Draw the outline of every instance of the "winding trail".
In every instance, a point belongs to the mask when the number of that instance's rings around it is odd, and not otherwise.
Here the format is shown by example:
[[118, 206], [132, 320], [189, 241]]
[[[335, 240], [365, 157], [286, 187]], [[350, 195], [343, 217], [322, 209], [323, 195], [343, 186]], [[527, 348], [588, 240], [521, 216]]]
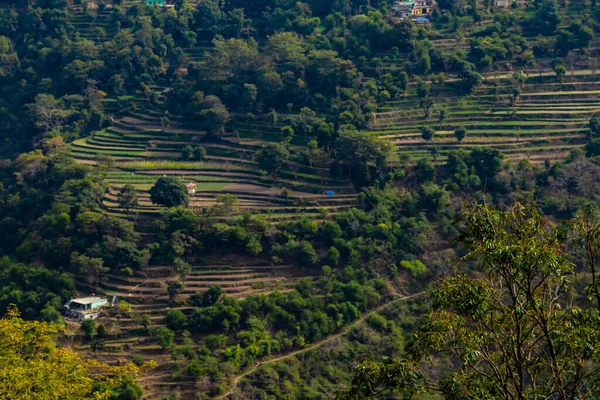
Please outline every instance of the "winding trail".
[[400, 297], [390, 301], [365, 314], [352, 323], [346, 326], [343, 330], [338, 333], [323, 339], [303, 348], [281, 356], [261, 361], [241, 374], [234, 376], [231, 389], [224, 394], [216, 397], [213, 399], [225, 399], [235, 392], [241, 379], [255, 372], [256, 370], [265, 365], [281, 361], [295, 356], [299, 354], [313, 350], [322, 346], [327, 343], [347, 334], [352, 328], [366, 320], [370, 316], [393, 304], [422, 296], [426, 293], [425, 291], [406, 296]]

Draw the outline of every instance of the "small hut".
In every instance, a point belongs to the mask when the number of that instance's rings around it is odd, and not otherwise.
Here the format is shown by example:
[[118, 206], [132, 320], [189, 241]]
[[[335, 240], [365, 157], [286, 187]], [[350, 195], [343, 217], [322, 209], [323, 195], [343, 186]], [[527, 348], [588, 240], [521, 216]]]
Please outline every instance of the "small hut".
[[188, 194], [192, 195], [195, 194], [196, 190], [196, 184], [194, 183], [188, 183], [186, 186]]

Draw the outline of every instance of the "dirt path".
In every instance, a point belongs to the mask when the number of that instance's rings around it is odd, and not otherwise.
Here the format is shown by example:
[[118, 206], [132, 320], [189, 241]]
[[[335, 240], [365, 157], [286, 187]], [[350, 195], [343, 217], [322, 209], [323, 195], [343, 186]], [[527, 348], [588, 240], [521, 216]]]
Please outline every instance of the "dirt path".
[[373, 310], [365, 314], [338, 333], [316, 342], [313, 344], [301, 349], [292, 352], [285, 355], [270, 359], [265, 360], [258, 363], [241, 374], [234, 377], [232, 383], [232, 388], [224, 394], [214, 398], [217, 399], [225, 399], [234, 393], [241, 379], [255, 372], [259, 368], [267, 364], [271, 364], [277, 362], [293, 357], [299, 354], [313, 350], [322, 346], [327, 343], [347, 334], [352, 328], [366, 320], [370, 316], [395, 303], [418, 297], [426, 293], [424, 292], [420, 292], [412, 295], [396, 298], [396, 299], [384, 304]]

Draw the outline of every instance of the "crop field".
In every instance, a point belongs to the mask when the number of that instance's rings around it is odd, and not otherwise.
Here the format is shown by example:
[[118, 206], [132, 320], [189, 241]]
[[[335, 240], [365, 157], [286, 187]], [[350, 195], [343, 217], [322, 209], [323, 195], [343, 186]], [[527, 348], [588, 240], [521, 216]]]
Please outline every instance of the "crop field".
[[[239, 213], [263, 213], [269, 217], [278, 214], [294, 215], [301, 211], [317, 211], [325, 207], [332, 212], [356, 205], [356, 195], [349, 181], [331, 179], [317, 169], [304, 166], [284, 170], [276, 180], [259, 169], [254, 160], [255, 153], [263, 146], [278, 138], [279, 126], [273, 126], [266, 121], [257, 118], [250, 123], [243, 120], [233, 128], [238, 130], [240, 139], [234, 139], [231, 134], [226, 134], [222, 141], [214, 142], [197, 142], [198, 138], [203, 136], [205, 132], [182, 128], [180, 119], [175, 116], [169, 116], [174, 121], [167, 127], [161, 125], [160, 118], [163, 113], [143, 103], [136, 103], [139, 108], [149, 107], [114, 117], [112, 125], [90, 137], [74, 141], [71, 146], [74, 157], [82, 162], [92, 162], [100, 156], [111, 156], [116, 162], [116, 167], [107, 173], [107, 181], [112, 185], [103, 205], [112, 213], [123, 213], [117, 202], [118, 189], [126, 184], [132, 184], [139, 193], [139, 214], [144, 215], [158, 211], [159, 207], [152, 205], [147, 192], [159, 177], [170, 175], [180, 177], [184, 183], [196, 183], [197, 191], [190, 199], [190, 206], [199, 212], [214, 204], [219, 194], [234, 194], [240, 201]], [[187, 145], [201, 145], [206, 149], [207, 157], [202, 161], [181, 160], [181, 151]], [[292, 143], [292, 152], [304, 150], [302, 138], [298, 137]], [[325, 191], [335, 191], [336, 196], [326, 196]]]
[[[589, 118], [600, 112], [598, 97], [600, 86], [590, 75], [574, 75], [572, 82], [563, 83], [562, 89], [554, 76], [531, 74], [516, 99], [512, 93], [515, 87], [508, 79], [498, 79], [477, 89], [472, 95], [457, 99], [446, 96], [443, 90], [432, 85], [432, 98], [434, 105], [429, 117], [425, 118], [423, 109], [419, 107], [419, 101], [415, 96], [402, 100], [390, 102], [380, 109], [367, 132], [391, 140], [402, 154], [413, 160], [429, 154], [434, 147], [437, 152], [436, 160], [444, 160], [447, 152], [451, 150], [476, 146], [491, 147], [502, 151], [507, 159], [519, 160], [527, 158], [536, 163], [563, 158], [568, 151], [582, 147], [585, 142], [586, 125]], [[435, 130], [435, 137], [428, 142], [421, 138], [421, 130], [425, 126]], [[454, 131], [459, 128], [467, 129], [467, 136], [460, 142], [454, 137]], [[440, 116], [441, 110], [445, 110], [445, 116]]]
[[[147, 360], [154, 359], [158, 364], [158, 368], [143, 376], [139, 384], [144, 388], [145, 399], [161, 399], [171, 394], [175, 387], [184, 399], [203, 389], [202, 384], [178, 369], [178, 357], [163, 351], [159, 345], [154, 343], [135, 315], [146, 314], [149, 318], [150, 329], [165, 325], [164, 317], [167, 309], [177, 309], [189, 315], [193, 308], [185, 305], [185, 300], [195, 293], [205, 290], [214, 285], [219, 285], [227, 295], [239, 298], [259, 294], [267, 294], [274, 291], [285, 292], [291, 290], [296, 279], [308, 276], [286, 265], [279, 266], [248, 264], [221, 264], [195, 265], [186, 280], [184, 293], [177, 297], [177, 305], [169, 304], [166, 283], [172, 277], [171, 266], [152, 266], [147, 268], [145, 277], [126, 277], [114, 275], [107, 275], [100, 284], [99, 293], [108, 297], [115, 296], [131, 304], [131, 310], [123, 315], [104, 315], [102, 321], [112, 334], [107, 339], [102, 349], [96, 349], [92, 354], [89, 345], [76, 345], [77, 351], [90, 354], [95, 358], [112, 364], [136, 356]], [[195, 351], [201, 351], [202, 345], [191, 345]], [[202, 343], [204, 339], [195, 335], [194, 340], [198, 343]]]

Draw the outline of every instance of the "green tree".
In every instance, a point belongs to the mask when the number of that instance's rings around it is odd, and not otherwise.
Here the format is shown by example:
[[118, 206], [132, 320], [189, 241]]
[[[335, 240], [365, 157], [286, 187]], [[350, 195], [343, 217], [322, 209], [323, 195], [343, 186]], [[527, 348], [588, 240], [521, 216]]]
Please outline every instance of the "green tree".
[[587, 134], [588, 138], [596, 138], [600, 137], [600, 119], [597, 117], [592, 117], [589, 121], [587, 126], [588, 130]]
[[556, 9], [556, 4], [555, 0], [543, 0], [543, 1], [536, 14], [534, 20], [534, 24], [537, 29], [541, 34], [546, 36], [553, 35], [556, 31], [556, 29], [560, 23], [560, 18], [558, 13]]
[[421, 130], [421, 136], [424, 140], [428, 142], [433, 139], [433, 138], [435, 135], [435, 131], [433, 128], [429, 127], [422, 127]]
[[282, 168], [286, 165], [290, 157], [290, 153], [282, 144], [276, 143], [271, 143], [260, 150], [256, 157], [260, 169], [268, 172], [272, 177], [275, 181]]
[[136, 209], [139, 205], [137, 193], [134, 186], [130, 184], [127, 184], [119, 189], [118, 199], [118, 203], [120, 207], [124, 209], [128, 217], [134, 209]]
[[202, 110], [200, 113], [201, 123], [201, 127], [206, 130], [208, 134], [214, 135], [216, 132], [220, 136], [222, 136], [224, 132], [225, 126], [229, 120], [229, 113], [227, 109], [222, 105], [217, 106]]
[[423, 157], [418, 160], [415, 168], [415, 172], [419, 182], [423, 183], [424, 182], [429, 182], [434, 180], [436, 176], [436, 169], [434, 165], [429, 158]]
[[430, 88], [428, 83], [421, 79], [418, 79], [417, 84], [417, 89], [416, 87], [417, 93], [417, 97], [418, 95], [419, 100], [422, 100], [428, 97], [429, 97], [430, 92]]
[[175, 333], [169, 328], [162, 326], [158, 326], [153, 331], [153, 336], [157, 341], [161, 347], [165, 350], [169, 348], [173, 345]]
[[586, 151], [586, 155], [589, 157], [592, 157], [600, 155], [600, 138], [596, 137], [594, 137], [596, 138], [588, 139], [585, 147]]
[[246, 251], [251, 255], [256, 256], [260, 254], [263, 250], [263, 248], [261, 244], [259, 236], [255, 234], [250, 235], [250, 236], [246, 245]]
[[564, 75], [566, 74], [567, 70], [562, 59], [554, 59], [551, 64], [554, 71], [556, 75], [558, 81], [560, 82], [560, 86], [559, 90], [562, 90], [562, 86]]
[[207, 157], [207, 153], [206, 149], [202, 146], [197, 146], [193, 148], [192, 155], [194, 160], [200, 161], [204, 161]]
[[35, 116], [35, 125], [43, 130], [47, 133], [53, 131], [60, 131], [67, 120], [74, 114], [74, 110], [66, 108], [63, 101], [60, 99], [56, 99], [52, 94], [41, 93], [36, 96], [34, 102], [28, 106]]
[[447, 110], [445, 108], [441, 108], [439, 112], [439, 120], [441, 126], [447, 118], [448, 114]]
[[182, 294], [185, 288], [184, 285], [181, 281], [177, 280], [170, 280], [166, 282], [167, 284], [167, 291], [169, 298], [170, 302], [174, 301], [177, 295]]
[[447, 191], [439, 186], [431, 182], [427, 182], [422, 184], [420, 195], [420, 198], [422, 207], [431, 212], [436, 213], [440, 212], [448, 205], [449, 201], [449, 195]]
[[90, 291], [93, 291], [100, 281], [100, 276], [104, 273], [110, 271], [110, 268], [104, 266], [103, 258], [89, 257], [85, 255], [81, 255], [77, 252], [73, 252], [71, 256], [71, 266], [80, 274], [84, 276], [89, 286]]
[[379, 139], [374, 136], [365, 134], [357, 131], [354, 127], [348, 127], [344, 126], [340, 128], [338, 140], [335, 143], [336, 158], [337, 162], [347, 166], [349, 174], [356, 182], [365, 183], [371, 182], [373, 178], [383, 173], [388, 163], [388, 158], [392, 152], [392, 146], [390, 142]]
[[175, 332], [180, 331], [184, 329], [187, 322], [187, 320], [185, 316], [181, 310], [169, 310], [165, 317], [165, 322], [168, 328]]
[[180, 158], [183, 160], [188, 160], [192, 158], [193, 153], [193, 149], [190, 145], [186, 145], [182, 150]]
[[230, 194], [224, 194], [216, 196], [216, 204], [212, 206], [212, 209], [216, 214], [224, 216], [226, 221], [229, 221], [230, 217], [238, 211], [239, 207], [239, 200], [237, 196]]
[[197, 307], [207, 307], [211, 306], [215, 304], [220, 300], [223, 295], [223, 289], [218, 285], [212, 285], [207, 291], [201, 292], [196, 293], [190, 297], [191, 304]]
[[290, 126], [285, 126], [281, 127], [280, 132], [281, 130], [282, 138], [282, 143], [286, 144], [290, 144], [293, 138], [294, 133], [294, 129]]
[[409, 80], [408, 74], [403, 71], [398, 74], [398, 81], [397, 79], [398, 86], [404, 96], [406, 96]]
[[89, 340], [93, 339], [96, 333], [96, 323], [93, 319], [88, 319], [83, 321], [80, 328], [83, 333], [85, 338]]
[[464, 138], [466, 137], [467, 133], [466, 129], [464, 127], [460, 127], [462, 128], [459, 128], [454, 131], [454, 135], [459, 143], [461, 143]]
[[339, 250], [336, 248], [332, 246], [327, 252], [323, 261], [328, 265], [336, 267], [339, 264], [341, 255]]
[[497, 150], [489, 148], [476, 147], [470, 152], [468, 159], [468, 163], [474, 170], [481, 180], [482, 182], [492, 184], [495, 182], [498, 172], [499, 174], [502, 163], [503, 155]]
[[182, 205], [187, 206], [189, 201], [186, 187], [178, 178], [171, 176], [159, 178], [152, 188], [149, 191], [152, 203], [168, 207], [174, 207]]
[[213, 335], [215, 334], [206, 336], [205, 341], [206, 347], [213, 351], [213, 352], [218, 349], [224, 344], [225, 340], [225, 336], [223, 335]]
[[142, 314], [134, 314], [133, 319], [147, 331], [149, 331], [149, 328], [152, 324], [152, 320], [149, 314], [145, 313], [140, 313]]
[[68, 347], [59, 347], [50, 339], [63, 329], [58, 325], [37, 321], [29, 321], [23, 320], [15, 306], [11, 305], [0, 322], [0, 357], [2, 368], [0, 376], [0, 398], [15, 400], [43, 400], [57, 398], [58, 393], [64, 399], [98, 400], [107, 398], [105, 388], [112, 388], [133, 380], [127, 375], [136, 375], [141, 371], [134, 365], [109, 366], [92, 359], [85, 359], [79, 354], [74, 352]]
[[174, 260], [173, 265], [173, 270], [176, 274], [180, 275], [181, 279], [185, 280], [192, 270], [192, 267], [186, 262], [182, 259], [178, 257]]

